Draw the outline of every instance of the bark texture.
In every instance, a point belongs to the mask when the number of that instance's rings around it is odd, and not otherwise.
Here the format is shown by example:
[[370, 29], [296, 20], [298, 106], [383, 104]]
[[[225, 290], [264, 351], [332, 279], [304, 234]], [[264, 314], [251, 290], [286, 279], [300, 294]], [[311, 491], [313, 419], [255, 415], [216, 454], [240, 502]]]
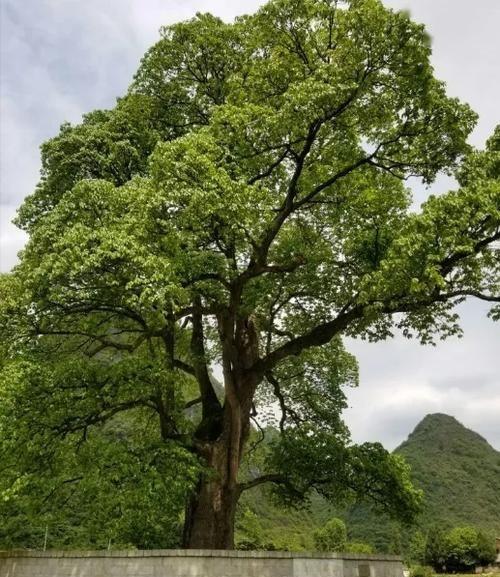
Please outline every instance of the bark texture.
[[[216, 405], [211, 397], [204, 407], [204, 414], [196, 435], [198, 452], [207, 465], [207, 473], [200, 478], [196, 493], [191, 499], [186, 509], [183, 543], [185, 548], [234, 549], [234, 525], [237, 504], [241, 491], [238, 481], [238, 473], [244, 449], [250, 430], [250, 418], [255, 390], [260, 380], [256, 373], [248, 369], [258, 360], [258, 348], [257, 331], [251, 319], [246, 318], [235, 322], [231, 319], [220, 319], [220, 335], [223, 348], [223, 365], [225, 396], [224, 406], [215, 414]], [[203, 396], [204, 390], [200, 387]]]

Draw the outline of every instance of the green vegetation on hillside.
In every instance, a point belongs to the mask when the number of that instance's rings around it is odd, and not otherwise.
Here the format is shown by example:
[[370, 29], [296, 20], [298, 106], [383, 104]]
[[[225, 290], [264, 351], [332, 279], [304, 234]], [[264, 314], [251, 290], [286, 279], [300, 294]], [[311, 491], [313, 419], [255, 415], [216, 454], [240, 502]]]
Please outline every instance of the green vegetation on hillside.
[[484, 438], [462, 425], [453, 417], [442, 414], [433, 414], [424, 418], [405, 442], [395, 450], [405, 457], [412, 468], [412, 478], [417, 486], [425, 490], [424, 507], [421, 517], [421, 525], [426, 526], [436, 524], [447, 527], [468, 523], [489, 530], [493, 530], [500, 534], [500, 453], [490, 446]]

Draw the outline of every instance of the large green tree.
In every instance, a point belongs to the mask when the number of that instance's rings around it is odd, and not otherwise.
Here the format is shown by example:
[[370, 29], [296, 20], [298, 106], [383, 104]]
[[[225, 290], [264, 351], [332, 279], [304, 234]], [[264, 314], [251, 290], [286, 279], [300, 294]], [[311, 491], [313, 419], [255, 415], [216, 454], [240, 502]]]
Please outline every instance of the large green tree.
[[[20, 209], [18, 222], [31, 237], [13, 274], [3, 279], [2, 322], [6, 352], [3, 370], [17, 375], [4, 409], [4, 454], [12, 455], [22, 441], [40, 455], [58, 439], [79, 445], [95, 438], [96, 430], [125, 412], [157, 418], [159, 447], [150, 442], [149, 455], [171, 447], [183, 455], [177, 471], [167, 470], [151, 458], [156, 474], [197, 479], [186, 500], [184, 542], [187, 547], [232, 548], [236, 505], [242, 492], [269, 481], [292, 504], [316, 490], [334, 501], [361, 495], [409, 519], [420, 497], [410, 486], [407, 467], [378, 444], [353, 446], [339, 415], [345, 404], [341, 386], [357, 383], [356, 361], [343, 349], [341, 335], [375, 340], [388, 338], [396, 327], [427, 342], [459, 331], [453, 307], [469, 295], [498, 302], [499, 264], [495, 241], [500, 238], [499, 130], [483, 152], [471, 152], [465, 141], [477, 118], [469, 107], [446, 95], [444, 85], [433, 77], [427, 33], [405, 14], [388, 10], [377, 0], [272, 0], [256, 13], [227, 24], [207, 14], [162, 30], [162, 39], [146, 53], [130, 89], [113, 110], [92, 112], [77, 126], [64, 125], [59, 135], [42, 146], [42, 181]], [[439, 171], [452, 171], [460, 165], [460, 189], [429, 200], [415, 213], [404, 181], [412, 175], [430, 184]], [[280, 432], [255, 466], [239, 466], [256, 453], [250, 421], [270, 404]], [[25, 465], [17, 459], [8, 478], [10, 492], [22, 491], [16, 480]], [[43, 457], [43, 465], [58, 458], [57, 450]], [[222, 386], [212, 376], [220, 371]]]

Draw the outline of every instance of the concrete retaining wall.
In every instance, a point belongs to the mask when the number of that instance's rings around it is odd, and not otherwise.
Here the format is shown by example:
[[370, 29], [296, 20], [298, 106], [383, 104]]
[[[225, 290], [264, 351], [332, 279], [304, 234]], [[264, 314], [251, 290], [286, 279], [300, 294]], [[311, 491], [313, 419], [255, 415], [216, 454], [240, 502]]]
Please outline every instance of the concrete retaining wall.
[[0, 552], [0, 577], [403, 577], [403, 567], [399, 557], [378, 555], [338, 554], [319, 554], [271, 552], [211, 551], [183, 550], [150, 550], [146, 551], [121, 551], [73, 552], [50, 551], [46, 552], [24, 551]]

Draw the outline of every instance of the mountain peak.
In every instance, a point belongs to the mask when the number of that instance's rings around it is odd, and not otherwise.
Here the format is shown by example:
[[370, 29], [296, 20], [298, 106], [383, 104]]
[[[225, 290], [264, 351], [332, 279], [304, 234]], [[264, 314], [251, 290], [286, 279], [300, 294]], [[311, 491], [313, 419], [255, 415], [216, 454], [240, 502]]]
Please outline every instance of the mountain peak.
[[423, 427], [435, 427], [450, 426], [464, 429], [467, 428], [454, 417], [454, 416], [443, 413], [429, 413], [419, 422], [416, 428]]
[[412, 477], [416, 485], [425, 491], [425, 509], [424, 516], [427, 522], [440, 521], [445, 524], [472, 524], [496, 531], [500, 531], [500, 521], [498, 514], [500, 507], [500, 452], [496, 451], [483, 437], [466, 427], [455, 418], [446, 414], [427, 414], [408, 437], [395, 451], [404, 456], [412, 468]]
[[[434, 413], [425, 416], [395, 452], [403, 456], [411, 468], [412, 481], [416, 487], [423, 490], [423, 507], [418, 526], [424, 532], [433, 527], [451, 528], [455, 526], [470, 525], [500, 535], [500, 453], [490, 446], [484, 438], [466, 427], [450, 414]], [[378, 514], [371, 513], [365, 506], [358, 504], [349, 511], [348, 524], [352, 539], [370, 542], [380, 549], [385, 550], [394, 542], [394, 526], [391, 521]]]
[[404, 450], [408, 446], [416, 442], [420, 445], [427, 446], [432, 446], [437, 450], [444, 450], [448, 453], [457, 453], [462, 454], [465, 448], [469, 452], [481, 451], [486, 450], [494, 450], [482, 436], [466, 427], [453, 416], [441, 413], [434, 413], [432, 414], [427, 414], [417, 425], [408, 438], [397, 450]]
[[443, 413], [429, 413], [422, 419], [421, 423], [426, 421], [435, 422], [452, 422], [459, 425], [463, 426], [454, 416]]

